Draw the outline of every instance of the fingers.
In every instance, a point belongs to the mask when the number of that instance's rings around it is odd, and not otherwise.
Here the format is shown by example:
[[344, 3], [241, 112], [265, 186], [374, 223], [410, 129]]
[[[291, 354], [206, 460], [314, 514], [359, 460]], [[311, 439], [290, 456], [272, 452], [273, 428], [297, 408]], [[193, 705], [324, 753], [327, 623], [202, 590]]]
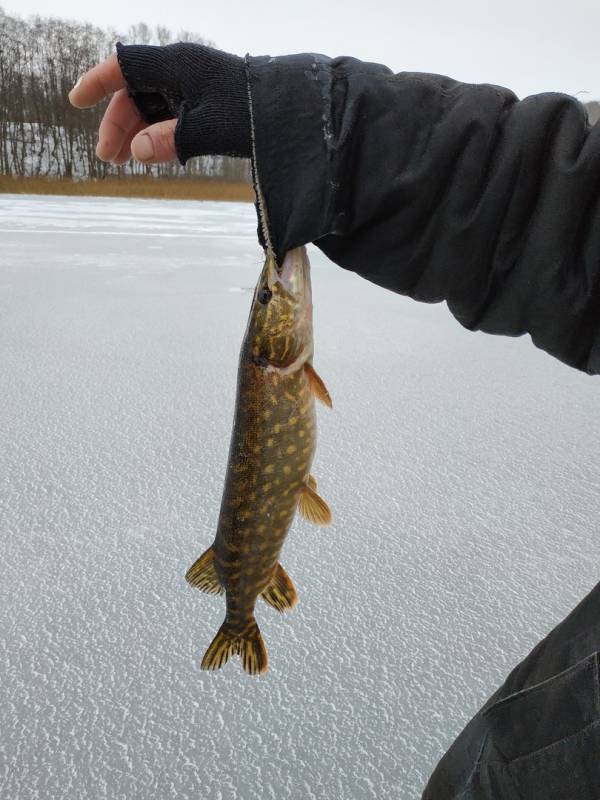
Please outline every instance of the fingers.
[[115, 53], [102, 63], [94, 67], [82, 76], [69, 94], [70, 103], [78, 108], [88, 108], [99, 102], [103, 97], [114, 93], [105, 113], [99, 128], [99, 137], [96, 153], [101, 160], [121, 164], [128, 160], [130, 154], [139, 161], [145, 163], [159, 163], [172, 160], [177, 157], [174, 138], [176, 119], [167, 120], [145, 127], [135, 104], [126, 91], [126, 85]]
[[132, 158], [131, 151], [131, 140], [144, 128], [145, 124], [141, 119], [127, 135], [118, 154], [112, 158], [112, 163], [118, 166], [123, 165]]
[[129, 96], [126, 89], [121, 89], [113, 95], [100, 124], [98, 135], [98, 143], [96, 149], [96, 154], [102, 161], [111, 161], [120, 153], [124, 143], [134, 127], [138, 126], [139, 131], [141, 127], [141, 117], [133, 101]]
[[82, 76], [69, 94], [69, 100], [74, 107], [81, 108], [87, 108], [95, 105], [104, 97], [125, 87], [126, 85], [115, 53], [105, 61], [91, 69]]
[[174, 160], [177, 156], [175, 146], [174, 132], [177, 123], [177, 119], [169, 119], [149, 126], [134, 137], [131, 143], [131, 153], [136, 160], [145, 163], [159, 163]]

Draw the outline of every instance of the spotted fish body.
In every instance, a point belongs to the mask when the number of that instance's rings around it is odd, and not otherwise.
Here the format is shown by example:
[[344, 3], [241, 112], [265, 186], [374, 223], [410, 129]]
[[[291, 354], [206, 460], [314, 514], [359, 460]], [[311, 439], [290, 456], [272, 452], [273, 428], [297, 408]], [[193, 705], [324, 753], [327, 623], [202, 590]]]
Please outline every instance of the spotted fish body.
[[288, 252], [280, 271], [269, 252], [256, 288], [240, 356], [235, 415], [225, 484], [216, 536], [213, 544], [188, 571], [186, 578], [193, 585], [210, 593], [226, 593], [226, 618], [204, 657], [202, 668], [219, 669], [234, 652], [241, 656], [244, 669], [251, 674], [267, 672], [268, 655], [253, 613], [258, 595], [277, 610], [284, 611], [296, 605], [297, 595], [292, 582], [279, 562], [279, 555], [297, 509], [308, 519], [318, 524], [328, 524], [331, 519], [329, 508], [316, 492], [316, 480], [309, 474], [316, 447], [315, 396], [331, 407], [328, 393], [312, 366], [313, 347], [310, 267], [305, 247]]

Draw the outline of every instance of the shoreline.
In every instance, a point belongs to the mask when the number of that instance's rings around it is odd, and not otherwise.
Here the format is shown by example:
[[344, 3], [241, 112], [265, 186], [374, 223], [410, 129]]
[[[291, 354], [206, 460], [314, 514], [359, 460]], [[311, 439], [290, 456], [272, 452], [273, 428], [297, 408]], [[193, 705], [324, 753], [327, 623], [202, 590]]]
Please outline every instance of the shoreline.
[[230, 202], [254, 202], [256, 196], [250, 183], [205, 179], [177, 178], [131, 177], [81, 180], [77, 181], [67, 178], [37, 177], [16, 177], [0, 174], [0, 194], [29, 194], [81, 196], [128, 197], [184, 200], [204, 200]]

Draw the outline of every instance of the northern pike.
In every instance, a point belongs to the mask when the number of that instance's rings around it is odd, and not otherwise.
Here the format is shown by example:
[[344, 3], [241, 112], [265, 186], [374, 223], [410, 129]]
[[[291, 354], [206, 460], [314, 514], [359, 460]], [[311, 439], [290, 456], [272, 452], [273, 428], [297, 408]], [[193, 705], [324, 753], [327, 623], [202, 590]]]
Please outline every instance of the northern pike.
[[215, 541], [186, 573], [187, 582], [211, 594], [226, 594], [226, 617], [203, 658], [201, 668], [212, 670], [222, 667], [233, 653], [240, 655], [244, 670], [252, 675], [267, 672], [268, 654], [255, 618], [255, 605], [258, 595], [280, 612], [293, 608], [298, 598], [292, 581], [278, 560], [297, 508], [312, 523], [327, 525], [332, 520], [329, 507], [316, 491], [316, 482], [310, 471], [316, 447], [315, 397], [331, 408], [331, 398], [312, 365], [313, 351], [312, 302], [309, 260], [304, 246], [288, 251], [280, 270], [269, 249], [256, 287], [240, 355], [234, 421], [225, 483]]

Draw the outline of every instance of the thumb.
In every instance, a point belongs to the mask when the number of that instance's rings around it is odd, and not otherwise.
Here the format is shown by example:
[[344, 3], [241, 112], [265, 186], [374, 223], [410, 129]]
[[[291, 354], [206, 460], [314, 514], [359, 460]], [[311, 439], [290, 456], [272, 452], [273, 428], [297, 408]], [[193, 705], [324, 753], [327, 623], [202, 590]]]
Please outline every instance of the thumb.
[[177, 119], [169, 119], [149, 126], [135, 136], [131, 143], [131, 154], [138, 161], [144, 163], [159, 163], [171, 161], [177, 158], [174, 135]]

